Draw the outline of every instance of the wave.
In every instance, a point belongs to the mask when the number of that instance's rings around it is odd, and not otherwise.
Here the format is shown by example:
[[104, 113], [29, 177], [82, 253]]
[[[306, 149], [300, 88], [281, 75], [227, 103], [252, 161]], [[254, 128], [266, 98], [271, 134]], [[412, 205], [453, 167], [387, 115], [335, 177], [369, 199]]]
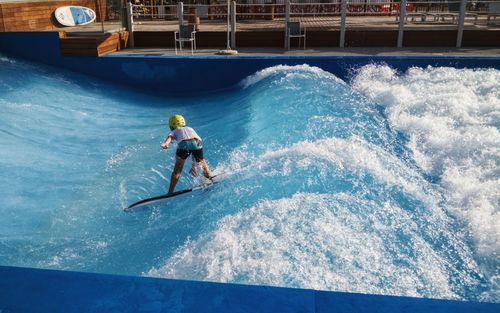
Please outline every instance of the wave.
[[308, 65], [307, 63], [302, 65], [297, 65], [293, 66], [285, 65], [279, 65], [266, 68], [244, 79], [240, 84], [244, 88], [248, 88], [270, 77], [274, 77], [274, 78], [278, 75], [283, 75], [283, 79], [288, 79], [292, 77], [297, 78], [317, 79], [318, 81], [322, 81], [326, 80], [335, 83], [345, 84], [344, 81], [332, 74], [318, 67]]
[[391, 125], [409, 137], [407, 146], [412, 152], [415, 160], [422, 170], [439, 178], [439, 183], [446, 191], [446, 206], [450, 212], [459, 217], [470, 226], [476, 243], [477, 250], [483, 255], [496, 256], [500, 254], [500, 179], [499, 161], [500, 157], [500, 71], [445, 68], [413, 68], [403, 75], [399, 75], [389, 67], [372, 65], [363, 67], [353, 81], [353, 86], [374, 101], [384, 106]]
[[[146, 273], [148, 276], [272, 285], [342, 291], [457, 299], [462, 297], [462, 283], [477, 284], [476, 265], [463, 239], [454, 235], [453, 222], [439, 206], [440, 194], [413, 169], [383, 149], [354, 136], [347, 139], [330, 138], [301, 142], [286, 148], [268, 151], [257, 157], [249, 157], [247, 152], [234, 154], [247, 156], [247, 161], [237, 157], [221, 167], [228, 169], [231, 176], [240, 176], [254, 193], [258, 193], [259, 186], [271, 180], [275, 189], [269, 194], [278, 195], [276, 189], [285, 190], [306, 180], [307, 190], [321, 190], [317, 192], [296, 191], [293, 187], [289, 195], [275, 200], [260, 195], [256, 204], [237, 213], [227, 215], [218, 222], [214, 230], [193, 241], [189, 241], [177, 250], [167, 263]], [[403, 207], [402, 193], [423, 203], [412, 208]], [[335, 192], [338, 178], [345, 184], [353, 184], [349, 192]], [[453, 268], [449, 266], [451, 259], [466, 266]], [[445, 247], [439, 247], [439, 242], [446, 242]], [[317, 173], [313, 178], [309, 173]], [[277, 182], [276, 177], [284, 178]], [[363, 185], [357, 189], [355, 184]]]
[[439, 184], [444, 190], [445, 206], [448, 212], [460, 220], [471, 237], [477, 254], [486, 277], [490, 277], [491, 292], [483, 295], [485, 300], [496, 301], [500, 298], [500, 268], [498, 260], [500, 253], [500, 133], [500, 71], [492, 69], [413, 68], [403, 75], [386, 66], [369, 65], [362, 68], [353, 80], [353, 87], [363, 93], [370, 99], [384, 106], [391, 126], [408, 136], [407, 148], [412, 152], [414, 159], [423, 171], [436, 177]]

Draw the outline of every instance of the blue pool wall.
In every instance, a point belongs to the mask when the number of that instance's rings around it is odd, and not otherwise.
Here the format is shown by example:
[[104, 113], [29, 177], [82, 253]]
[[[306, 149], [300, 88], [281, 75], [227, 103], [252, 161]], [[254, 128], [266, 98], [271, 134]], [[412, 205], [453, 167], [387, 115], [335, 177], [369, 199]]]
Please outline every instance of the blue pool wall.
[[[214, 312], [350, 312], [500, 312], [500, 304], [423, 299], [295, 289], [148, 278], [0, 266], [0, 313], [23, 312]], [[62, 57], [59, 52], [59, 41], [57, 32], [41, 33], [0, 33], [0, 53], [11, 56], [58, 67], [139, 89], [171, 93], [207, 92], [233, 87], [247, 76], [267, 67], [280, 64], [292, 65], [307, 64], [322, 68], [347, 81], [355, 68], [370, 63], [385, 63], [401, 72], [413, 66], [450, 66], [458, 68], [491, 68], [500, 69], [500, 57], [391, 57], [357, 56], [327, 57], [274, 56], [270, 57], [214, 57], [108, 56], [99, 58], [89, 57]]]
[[37, 33], [29, 32], [21, 33], [0, 33], [0, 52], [9, 55], [63, 68], [135, 88], [168, 93], [181, 94], [196, 92], [201, 93], [230, 88], [236, 85], [243, 79], [259, 70], [272, 66], [281, 64], [292, 65], [306, 64], [319, 67], [334, 74], [343, 80], [348, 80], [354, 69], [370, 63], [384, 63], [400, 71], [404, 71], [413, 66], [423, 67], [432, 66], [449, 66], [457, 68], [491, 68], [500, 69], [500, 57], [473, 57], [435, 56], [431, 57], [413, 56], [257, 56], [180, 56], [108, 55], [104, 57], [64, 57], [60, 55], [58, 33], [54, 32]]
[[386, 296], [272, 287], [160, 279], [156, 278], [113, 275], [0, 266], [0, 313], [21, 312], [27, 313], [34, 312], [131, 312], [234, 313], [242, 312], [297, 313], [324, 313], [328, 312], [349, 313], [382, 312], [386, 313], [401, 312], [427, 313], [432, 312], [451, 312], [498, 313], [500, 308], [499, 304]]

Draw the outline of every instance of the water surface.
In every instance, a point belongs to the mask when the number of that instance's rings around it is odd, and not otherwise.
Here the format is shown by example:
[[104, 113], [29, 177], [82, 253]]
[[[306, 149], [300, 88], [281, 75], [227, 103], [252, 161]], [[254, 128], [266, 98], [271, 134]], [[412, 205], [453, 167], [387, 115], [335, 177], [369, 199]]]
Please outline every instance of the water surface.
[[[499, 302], [500, 200], [500, 71], [484, 69], [413, 68], [402, 74], [384, 65], [369, 65], [357, 69], [348, 83], [327, 72], [307, 65], [269, 67], [247, 78], [232, 91], [189, 97], [150, 95], [68, 72], [4, 57], [0, 58], [0, 226], [0, 264], [83, 271], [308, 288], [341, 291]], [[224, 177], [220, 184], [127, 214], [122, 209], [140, 199], [165, 193], [174, 161], [174, 149], [163, 151], [158, 147], [168, 132], [166, 122], [171, 114], [182, 114], [204, 140], [205, 156], [214, 172]], [[187, 175], [188, 163], [177, 188], [188, 188], [198, 183]]]

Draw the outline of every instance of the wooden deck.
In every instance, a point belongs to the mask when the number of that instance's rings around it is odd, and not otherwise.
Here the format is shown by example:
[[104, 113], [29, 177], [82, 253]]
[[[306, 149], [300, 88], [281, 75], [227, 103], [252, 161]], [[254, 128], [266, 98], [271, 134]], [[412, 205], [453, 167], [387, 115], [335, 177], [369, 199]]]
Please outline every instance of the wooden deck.
[[[347, 18], [345, 47], [396, 47], [398, 31], [398, 23], [395, 16], [351, 16]], [[403, 46], [408, 47], [455, 47], [456, 43], [457, 25], [451, 20], [422, 22], [419, 20], [411, 21], [406, 22]], [[237, 48], [279, 48], [284, 46], [284, 19], [275, 19], [273, 20], [241, 20], [237, 23], [236, 44]], [[151, 47], [166, 48], [174, 47], [174, 33], [178, 28], [178, 20], [136, 20], [134, 24], [134, 41], [137, 48]], [[340, 35], [340, 16], [330, 17], [313, 17], [301, 19], [307, 30], [307, 47], [338, 47]], [[467, 19], [464, 30], [463, 41], [463, 47], [500, 47], [500, 25], [487, 24], [487, 16], [480, 16], [477, 21], [473, 19]], [[227, 24], [222, 20], [202, 20], [196, 36], [198, 48], [220, 48], [226, 46]], [[101, 24], [95, 24], [84, 28], [72, 28], [70, 32], [101, 31]], [[109, 23], [104, 23], [104, 29], [110, 31], [120, 29], [121, 25]]]
[[[346, 30], [397, 30], [399, 24], [396, 20], [396, 16], [348, 16], [346, 20]], [[272, 20], [239, 20], [237, 23], [237, 32], [254, 31], [270, 31], [283, 30], [284, 26], [284, 19], [276, 19]], [[143, 32], [173, 32], [178, 30], [178, 20], [134, 20], [134, 31]], [[405, 25], [405, 30], [457, 30], [457, 25], [453, 23], [453, 19], [449, 18], [437, 21], [430, 20], [422, 21], [416, 18], [413, 22], [410, 18]], [[340, 16], [333, 16], [331, 17], [309, 17], [300, 19], [304, 24], [308, 30], [317, 30], [328, 31], [340, 29]], [[465, 30], [500, 30], [500, 20], [495, 23], [488, 23], [486, 15], [480, 15], [477, 20], [468, 17], [465, 21]], [[226, 32], [227, 28], [226, 20], [206, 20], [202, 19], [200, 25], [200, 32]], [[84, 27], [75, 27], [67, 30], [68, 32], [97, 31], [101, 31], [101, 23], [95, 23]], [[120, 29], [121, 24], [117, 22], [105, 22], [104, 27], [105, 31], [111, 31]]]
[[[309, 48], [304, 50], [295, 48], [289, 50], [282, 48], [237, 48], [238, 56], [246, 57], [247, 56], [344, 56], [423, 56], [427, 57], [438, 56], [459, 56], [490, 57], [497, 58], [500, 54], [500, 47], [496, 48], [441, 48], [381, 48], [360, 47], [356, 48]], [[112, 53], [113, 55], [124, 56], [174, 56], [176, 51], [172, 48], [128, 48]], [[217, 54], [220, 49], [196, 49], [195, 56], [213, 56]], [[190, 55], [190, 48], [178, 54], [180, 55]]]
[[[397, 43], [398, 25], [394, 17], [381, 17], [348, 17], [345, 38], [345, 47], [395, 47]], [[242, 21], [237, 24], [236, 48], [282, 48], [284, 44], [284, 20], [259, 20]], [[436, 23], [430, 23], [410, 22], [405, 29], [403, 47], [456, 47], [457, 25], [447, 21]], [[169, 21], [137, 21], [134, 26], [134, 42], [136, 48], [156, 47], [161, 48], [174, 48], [174, 33], [178, 28], [177, 20]], [[315, 17], [303, 20], [307, 30], [307, 47], [314, 48], [331, 48], [338, 47], [340, 36], [340, 21], [338, 17], [324, 18]], [[467, 21], [463, 36], [463, 47], [500, 47], [500, 26], [483, 24], [481, 19], [475, 23], [471, 20]], [[198, 49], [217, 48], [222, 48], [226, 46], [227, 26], [223, 21], [206, 20], [201, 22], [200, 29], [196, 35]], [[90, 47], [90, 40], [74, 39], [61, 39], [61, 51], [66, 55], [100, 55], [116, 51], [125, 47], [124, 42], [114, 50], [111, 46], [116, 46], [116, 40], [109, 38], [106, 42]], [[67, 33], [70, 38], [76, 35], [98, 36], [103, 26], [99, 22], [85, 27], [69, 28]], [[104, 30], [113, 33], [121, 28], [121, 24], [111, 23], [104, 23]], [[292, 46], [297, 45], [292, 40]], [[80, 43], [81, 49], [77, 48]]]
[[[121, 21], [96, 22], [83, 27], [64, 27], [55, 22], [52, 14], [56, 7], [67, 4], [71, 1], [55, 0], [21, 6], [15, 3], [0, 4], [0, 31], [61, 31], [60, 45], [62, 55], [98, 56], [119, 51], [127, 46], [128, 32], [124, 31]], [[371, 16], [348, 16], [346, 22], [345, 47], [396, 47], [399, 23], [395, 16]], [[406, 20], [403, 47], [454, 47], [456, 43], [457, 24], [456, 19], [450, 18], [424, 20], [410, 17]], [[265, 19], [239, 19], [237, 23], [236, 48], [280, 48], [284, 46], [284, 26], [285, 22], [283, 18]], [[135, 19], [134, 24], [134, 41], [137, 48], [151, 47], [174, 48], [174, 32], [178, 30], [178, 20], [159, 20]], [[299, 19], [307, 30], [307, 47], [338, 47], [340, 35], [340, 16], [311, 16]], [[481, 15], [477, 18], [467, 18], [465, 22], [463, 41], [463, 47], [500, 47], [500, 21], [488, 22], [486, 15]], [[225, 19], [216, 20], [202, 19], [196, 36], [198, 48], [222, 48], [226, 46], [227, 26]], [[90, 0], [77, 0], [78, 4], [90, 6]]]

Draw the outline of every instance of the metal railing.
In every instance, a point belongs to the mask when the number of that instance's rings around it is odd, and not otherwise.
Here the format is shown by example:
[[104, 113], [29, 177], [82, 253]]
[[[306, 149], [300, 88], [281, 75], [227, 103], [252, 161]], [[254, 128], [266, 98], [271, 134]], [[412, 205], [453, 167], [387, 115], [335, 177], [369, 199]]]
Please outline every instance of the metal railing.
[[147, 5], [137, 4], [129, 4], [130, 26], [133, 30], [133, 25], [150, 21], [169, 21], [181, 25], [187, 22], [195, 24], [202, 20], [206, 23], [215, 23], [224, 24], [229, 17], [231, 28], [231, 47], [236, 49], [237, 24], [241, 23], [247, 27], [254, 25], [261, 25], [282, 29], [287, 22], [293, 20], [299, 20], [314, 27], [323, 27], [327, 30], [340, 31], [339, 47], [345, 47], [345, 32], [349, 25], [349, 21], [365, 21], [367, 28], [381, 25], [398, 29], [397, 47], [402, 47], [405, 28], [415, 25], [426, 25], [430, 28], [445, 25], [452, 30], [454, 26], [457, 31], [457, 47], [461, 47], [463, 32], [465, 25], [496, 25], [500, 20], [500, 0], [431, 0], [427, 1], [411, 0], [333, 0], [326, 2], [318, 2], [321, 0], [274, 0], [274, 3], [239, 3], [233, 0], [228, 13], [228, 3], [196, 4], [185, 5], [181, 1], [176, 5], [166, 5], [160, 0], [150, 0]]

